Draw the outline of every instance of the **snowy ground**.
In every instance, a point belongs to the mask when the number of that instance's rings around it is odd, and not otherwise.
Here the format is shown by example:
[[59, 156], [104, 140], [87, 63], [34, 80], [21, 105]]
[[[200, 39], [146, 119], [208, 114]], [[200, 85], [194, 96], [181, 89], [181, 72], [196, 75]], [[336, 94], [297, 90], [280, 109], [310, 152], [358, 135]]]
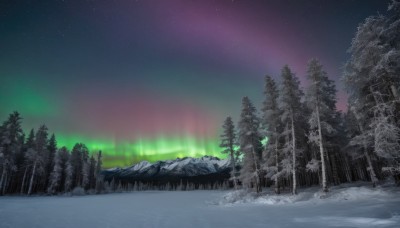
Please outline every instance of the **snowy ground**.
[[75, 227], [119, 227], [216, 227], [322, 227], [400, 227], [400, 193], [398, 188], [388, 187], [381, 187], [374, 190], [368, 187], [353, 185], [335, 187], [324, 199], [320, 199], [320, 195], [317, 188], [300, 189], [300, 194], [295, 197], [288, 195], [278, 196], [268, 193], [256, 198], [250, 195], [246, 195], [243, 200], [236, 200], [240, 192], [218, 191], [197, 191], [181, 192], [153, 191], [74, 197], [61, 196], [51, 197], [0, 197], [0, 227]]

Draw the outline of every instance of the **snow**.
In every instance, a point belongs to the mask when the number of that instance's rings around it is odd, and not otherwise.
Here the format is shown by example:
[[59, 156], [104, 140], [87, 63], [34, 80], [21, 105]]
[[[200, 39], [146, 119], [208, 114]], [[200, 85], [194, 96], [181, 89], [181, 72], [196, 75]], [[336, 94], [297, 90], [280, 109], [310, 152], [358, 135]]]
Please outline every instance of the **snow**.
[[[333, 187], [329, 193], [323, 197], [318, 188], [299, 189], [299, 195], [293, 196], [286, 194], [275, 196], [269, 189], [259, 197], [239, 191], [152, 191], [72, 197], [65, 196], [45, 197], [0, 197], [0, 228], [14, 227], [120, 227], [283, 227], [400, 227], [400, 195], [398, 187], [381, 187], [374, 189], [367, 187], [365, 183], [356, 184]], [[244, 200], [236, 200], [238, 195], [243, 196]]]
[[150, 165], [152, 164], [147, 161], [141, 161], [141, 162], [137, 164], [131, 168], [134, 171], [143, 170], [150, 166], [152, 166]]
[[129, 167], [123, 168], [117, 168], [109, 169], [104, 172], [111, 174], [125, 176], [136, 176], [147, 175], [151, 174], [151, 176], [170, 174], [171, 175], [192, 176], [212, 174], [213, 173], [222, 172], [226, 169], [230, 168], [230, 159], [221, 160], [218, 158], [210, 156], [204, 156], [200, 158], [192, 158], [188, 157], [182, 158], [178, 158], [174, 160], [168, 160], [160, 162], [152, 163], [146, 161], [142, 161], [139, 163]]
[[217, 164], [219, 168], [223, 167], [227, 167], [231, 165], [231, 159], [230, 158], [221, 160], [215, 162], [215, 164]]
[[[258, 204], [273, 205], [296, 204], [312, 204], [337, 203], [351, 201], [359, 201], [372, 199], [385, 200], [398, 199], [400, 202], [400, 195], [398, 187], [383, 187], [371, 188], [369, 183], [357, 182], [358, 183], [347, 184], [331, 187], [330, 192], [327, 193], [321, 192], [319, 187], [314, 187], [300, 190], [300, 191], [297, 195], [285, 194], [276, 195], [271, 189], [264, 190], [259, 196], [254, 193], [248, 193], [242, 190], [228, 192], [215, 204], [226, 206], [231, 206], [243, 204]], [[400, 204], [399, 209], [400, 211]]]
[[[204, 172], [204, 174], [213, 173], [217, 172], [217, 171], [214, 166], [214, 164], [218, 164], [219, 160], [215, 158], [207, 156], [203, 156], [205, 157], [197, 158], [192, 158], [188, 157], [181, 159], [177, 159], [173, 161], [166, 161], [166, 162], [162, 167], [161, 165], [161, 169], [164, 173], [176, 170], [179, 173], [185, 173], [191, 175], [198, 175], [200, 171]], [[197, 169], [193, 167], [198, 167]], [[202, 175], [203, 173], [200, 172]]]

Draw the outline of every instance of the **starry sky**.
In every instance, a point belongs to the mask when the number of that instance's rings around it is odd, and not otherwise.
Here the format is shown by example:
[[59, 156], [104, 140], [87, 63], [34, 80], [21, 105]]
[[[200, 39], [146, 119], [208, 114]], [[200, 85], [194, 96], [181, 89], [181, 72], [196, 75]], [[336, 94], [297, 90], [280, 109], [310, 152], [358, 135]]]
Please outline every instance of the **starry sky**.
[[66, 1], [1, 0], [0, 5], [0, 117], [3, 121], [11, 111], [18, 110], [23, 117], [23, 128], [27, 130], [46, 124], [52, 133], [56, 134], [59, 146], [72, 147], [75, 142], [85, 143], [91, 151], [104, 150], [106, 167], [129, 165], [140, 160], [172, 159], [177, 157], [210, 155], [221, 156], [218, 146], [222, 122], [230, 114], [236, 122], [240, 111], [241, 97], [248, 95], [259, 109], [262, 101], [263, 79], [267, 73], [279, 80], [279, 74], [283, 64], [288, 64], [301, 80], [302, 86], [306, 87], [306, 65], [309, 59], [315, 57], [321, 61], [330, 78], [336, 81], [339, 90], [337, 108], [344, 111], [346, 107], [346, 97], [339, 80], [343, 65], [349, 56], [346, 52], [358, 26], [367, 16], [386, 13], [389, 0], [345, 0], [335, 1], [313, 0], [252, 0], [116, 0]]

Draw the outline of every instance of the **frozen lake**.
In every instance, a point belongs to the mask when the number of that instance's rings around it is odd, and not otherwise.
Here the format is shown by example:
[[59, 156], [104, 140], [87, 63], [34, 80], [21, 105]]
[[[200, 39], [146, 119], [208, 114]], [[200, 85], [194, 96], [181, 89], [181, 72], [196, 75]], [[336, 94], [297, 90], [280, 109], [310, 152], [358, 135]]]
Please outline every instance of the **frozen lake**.
[[298, 197], [284, 196], [266, 196], [254, 200], [250, 198], [234, 203], [228, 203], [233, 195], [226, 191], [191, 191], [185, 192], [151, 191], [75, 197], [60, 196], [50, 197], [0, 197], [0, 228], [10, 227], [14, 228], [21, 227], [37, 228], [48, 227], [114, 227], [118, 228], [127, 227], [238, 227], [370, 227], [400, 227], [400, 200], [399, 193], [380, 190], [374, 190], [363, 187], [354, 187], [349, 190], [337, 189], [329, 199], [320, 199], [315, 196], [315, 188], [304, 191]]

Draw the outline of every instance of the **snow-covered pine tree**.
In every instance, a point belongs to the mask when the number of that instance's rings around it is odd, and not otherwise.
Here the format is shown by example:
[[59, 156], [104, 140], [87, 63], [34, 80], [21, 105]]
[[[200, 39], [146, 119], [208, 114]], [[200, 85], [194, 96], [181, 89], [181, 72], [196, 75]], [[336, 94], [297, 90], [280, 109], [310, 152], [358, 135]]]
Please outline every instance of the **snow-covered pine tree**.
[[20, 192], [20, 188], [24, 174], [25, 168], [25, 154], [26, 150], [24, 146], [25, 144], [25, 133], [22, 132], [19, 137], [17, 143], [19, 148], [14, 155], [14, 171], [12, 176], [10, 179], [10, 183], [9, 187], [7, 191], [10, 193], [13, 193]]
[[62, 170], [61, 175], [59, 187], [59, 190], [60, 192], [65, 191], [65, 186], [67, 175], [68, 162], [69, 160], [70, 155], [68, 149], [65, 147], [61, 147], [58, 151], [58, 152], [60, 159], [60, 166]]
[[82, 186], [86, 191], [89, 187], [90, 171], [90, 165], [87, 159], [85, 159], [83, 160], [82, 173]]
[[[37, 191], [45, 192], [47, 190], [46, 187], [47, 180], [46, 177], [46, 166], [48, 162], [49, 157], [48, 148], [47, 149], [48, 143], [48, 128], [44, 125], [41, 125], [36, 133], [35, 140], [35, 150], [37, 154], [36, 154], [38, 158], [36, 160], [36, 174], [40, 176], [41, 178], [39, 182]], [[34, 176], [34, 174], [31, 175]]]
[[[307, 76], [311, 83], [306, 92], [306, 103], [311, 112], [308, 122], [310, 128], [308, 137], [310, 142], [319, 148], [320, 156], [322, 180], [322, 188], [324, 192], [328, 192], [327, 179], [327, 171], [326, 162], [327, 153], [326, 149], [327, 145], [327, 136], [332, 135], [336, 132], [335, 128], [331, 123], [330, 119], [335, 116], [336, 110], [336, 90], [333, 81], [329, 79], [326, 73], [317, 59], [312, 59], [308, 64]], [[310, 170], [319, 170], [319, 166], [315, 167], [318, 163], [314, 159], [307, 165], [308, 167], [315, 166]]]
[[349, 140], [349, 146], [353, 149], [349, 152], [353, 159], [365, 158], [367, 162], [367, 168], [373, 187], [375, 187], [378, 181], [377, 175], [376, 175], [372, 161], [372, 157], [370, 153], [372, 149], [374, 140], [372, 129], [368, 126], [367, 121], [369, 121], [365, 113], [360, 113], [356, 110], [361, 110], [361, 108], [355, 108], [356, 103], [354, 103], [353, 106], [350, 106], [348, 111], [347, 118], [353, 121], [351, 124], [348, 120], [347, 129]]
[[88, 155], [88, 150], [87, 148], [84, 144], [80, 143], [76, 143], [72, 150], [70, 161], [73, 168], [72, 176], [73, 174], [72, 183], [72, 188], [74, 188], [78, 186], [81, 187], [86, 187], [83, 185], [87, 184], [87, 178], [88, 176], [86, 170], [88, 166], [84, 163], [87, 163]]
[[27, 160], [32, 164], [32, 171], [30, 179], [28, 191], [28, 195], [30, 195], [32, 191], [34, 176], [35, 178], [37, 168], [39, 161], [38, 162], [39, 158], [40, 157], [35, 149], [29, 148], [26, 155], [27, 156]]
[[223, 148], [222, 154], [223, 153], [225, 153], [229, 155], [231, 164], [231, 170], [232, 168], [231, 174], [231, 178], [233, 182], [235, 190], [236, 188], [237, 190], [236, 168], [235, 149], [236, 143], [236, 136], [234, 124], [231, 117], [227, 117], [224, 122], [223, 126], [223, 133], [221, 136], [221, 140], [220, 147]]
[[102, 151], [99, 151], [97, 155], [97, 160], [95, 173], [97, 174], [95, 175], [100, 175], [101, 171], [102, 163]]
[[93, 153], [90, 158], [89, 173], [89, 189], [95, 189], [96, 181], [96, 173], [95, 175], [96, 169], [96, 161], [93, 155]]
[[47, 148], [48, 158], [46, 166], [46, 177], [47, 181], [46, 182], [47, 190], [50, 184], [50, 176], [53, 170], [55, 161], [54, 159], [57, 152], [57, 143], [56, 138], [54, 134], [52, 134], [48, 142]]
[[[41, 177], [45, 172], [46, 159], [47, 151], [47, 127], [43, 124], [38, 130], [36, 133], [35, 137], [35, 141], [33, 147], [35, 148], [28, 148], [28, 150], [26, 154], [27, 158], [27, 160], [32, 168], [29, 186], [28, 191], [28, 195], [32, 194], [33, 188], [33, 182], [36, 176]], [[38, 186], [36, 190], [38, 191], [42, 190], [43, 187], [45, 183], [45, 180], [41, 180], [43, 181], [38, 182], [37, 187]], [[29, 137], [28, 140], [29, 142]]]
[[[399, 61], [400, 57], [400, 36], [399, 32], [400, 28], [400, 0], [392, 0], [388, 8], [388, 16], [384, 17], [385, 19], [385, 23], [383, 29], [379, 31], [379, 35], [378, 39], [380, 43], [376, 45], [380, 48], [381, 52], [381, 56], [379, 60], [371, 72], [371, 76], [375, 77], [377, 81], [381, 81], [380, 82], [382, 89], [378, 91], [387, 96], [387, 100], [391, 100], [400, 103], [400, 98], [399, 94], [400, 86], [400, 65]], [[400, 105], [397, 105], [395, 112], [400, 112]], [[400, 118], [400, 113], [397, 113], [397, 118]]]
[[[95, 187], [97, 195], [99, 193], [100, 193], [103, 188], [103, 179], [104, 179], [102, 175], [101, 176], [102, 159], [102, 151], [99, 151], [97, 155], [97, 161], [95, 173], [96, 177], [96, 187]], [[137, 189], [137, 184], [136, 182], [133, 189], [135, 192], [135, 186]]]
[[[400, 109], [398, 93], [400, 85], [400, 66], [399, 62], [400, 54], [400, 41], [398, 31], [400, 27], [399, 5], [399, 1], [393, 1], [389, 8], [393, 14], [391, 17], [387, 18], [381, 15], [369, 17], [359, 27], [350, 49], [351, 57], [347, 63], [343, 79], [349, 94], [349, 103], [359, 123], [360, 135], [356, 135], [352, 140], [353, 144], [362, 143], [368, 161], [369, 152], [372, 151], [379, 157], [386, 159], [387, 162], [392, 164], [384, 170], [395, 170], [398, 168], [400, 153], [397, 148], [400, 141], [395, 139], [396, 134], [399, 130]], [[369, 169], [372, 182], [375, 184], [376, 180], [371, 173], [372, 167], [369, 163]], [[385, 157], [385, 153], [391, 153], [396, 156]], [[367, 137], [372, 135], [372, 139]], [[388, 138], [385, 136], [392, 136]]]
[[263, 113], [263, 117], [262, 121], [265, 128], [266, 134], [268, 141], [263, 152], [263, 158], [265, 162], [264, 167], [267, 172], [267, 177], [271, 178], [274, 182], [275, 189], [275, 193], [278, 194], [280, 193], [279, 182], [279, 161], [280, 163], [279, 154], [279, 149], [280, 131], [281, 125], [280, 116], [281, 112], [278, 106], [278, 97], [279, 95], [275, 81], [271, 77], [267, 75], [265, 78], [264, 92], [265, 98], [262, 109]]
[[18, 112], [14, 112], [9, 115], [8, 119], [3, 123], [1, 127], [0, 150], [0, 165], [1, 169], [0, 184], [0, 195], [5, 193], [7, 187], [11, 179], [11, 173], [16, 171], [14, 164], [15, 160], [15, 155], [21, 150], [22, 146], [19, 140], [23, 133], [21, 127], [21, 122], [22, 118]]
[[248, 97], [244, 97], [242, 100], [242, 109], [239, 124], [238, 126], [239, 130], [239, 139], [240, 149], [243, 153], [243, 158], [242, 167], [239, 177], [242, 183], [245, 188], [254, 187], [257, 193], [261, 191], [260, 163], [261, 157], [260, 153], [261, 149], [261, 143], [260, 141], [261, 137], [259, 131], [260, 121], [257, 116], [256, 109]]
[[78, 144], [75, 144], [71, 152], [70, 160], [70, 164], [72, 167], [72, 182], [71, 189], [73, 189], [77, 186], [79, 186], [81, 185], [82, 177], [82, 168], [83, 166], [81, 148], [82, 144], [76, 143]]
[[64, 191], [67, 192], [71, 191], [73, 186], [73, 182], [74, 168], [72, 165], [71, 160], [72, 160], [72, 156], [69, 156], [69, 158], [66, 163], [64, 172], [65, 174], [65, 178]]
[[350, 112], [344, 113], [339, 112], [341, 113], [335, 116], [338, 118], [337, 125], [336, 129], [337, 129], [336, 139], [337, 147], [340, 151], [340, 153], [338, 157], [338, 162], [339, 166], [338, 166], [340, 178], [343, 182], [352, 182], [353, 178], [355, 178], [353, 173], [352, 171], [354, 165], [353, 164], [351, 157], [349, 156], [348, 149], [348, 128], [347, 126], [349, 122], [353, 122], [353, 127], [355, 121], [349, 120], [348, 117], [348, 113]]
[[[296, 157], [298, 152], [298, 148], [296, 147], [297, 131], [299, 131], [297, 122], [302, 114], [302, 109], [301, 98], [303, 94], [299, 87], [299, 81], [297, 77], [292, 73], [289, 67], [285, 65], [282, 70], [281, 74], [282, 80], [281, 88], [279, 92], [279, 107], [282, 111], [281, 119], [282, 123], [286, 125], [286, 129], [283, 133], [285, 140], [283, 151], [286, 152], [286, 158], [282, 160], [284, 161], [283, 167], [287, 168], [290, 162], [292, 177], [292, 193], [297, 194], [296, 166]], [[287, 152], [291, 152], [291, 159], [289, 157]]]
[[373, 117], [370, 128], [374, 129], [374, 145], [375, 153], [380, 157], [386, 159], [386, 164], [382, 169], [396, 175], [399, 179], [400, 169], [400, 98], [399, 94], [400, 86], [400, 24], [400, 0], [393, 0], [389, 7], [389, 15], [386, 20], [385, 27], [381, 32], [379, 37], [384, 50], [381, 59], [375, 67], [371, 75], [376, 77], [372, 78], [379, 82], [379, 86], [370, 87], [372, 95], [376, 104], [373, 110]]
[[[387, 162], [383, 168], [383, 171], [387, 171], [393, 174], [400, 174], [400, 130], [399, 126], [395, 124], [394, 119], [394, 106], [387, 103], [377, 101], [378, 105], [374, 106], [374, 116], [372, 120], [370, 125], [373, 130], [374, 140], [374, 150], [377, 155], [382, 158], [386, 159]], [[379, 92], [374, 92], [375, 97], [379, 96]]]
[[61, 165], [62, 161], [61, 160], [61, 151], [57, 151], [59, 152], [56, 152], [53, 163], [53, 169], [50, 175], [49, 186], [47, 190], [48, 193], [50, 194], [54, 194], [57, 192], [59, 192], [59, 189], [63, 171]]
[[24, 148], [24, 163], [25, 169], [21, 185], [20, 194], [24, 194], [26, 189], [26, 183], [28, 176], [28, 171], [30, 170], [31, 166], [31, 162], [28, 158], [28, 150], [31, 149], [35, 148], [35, 132], [32, 128], [25, 143]]

